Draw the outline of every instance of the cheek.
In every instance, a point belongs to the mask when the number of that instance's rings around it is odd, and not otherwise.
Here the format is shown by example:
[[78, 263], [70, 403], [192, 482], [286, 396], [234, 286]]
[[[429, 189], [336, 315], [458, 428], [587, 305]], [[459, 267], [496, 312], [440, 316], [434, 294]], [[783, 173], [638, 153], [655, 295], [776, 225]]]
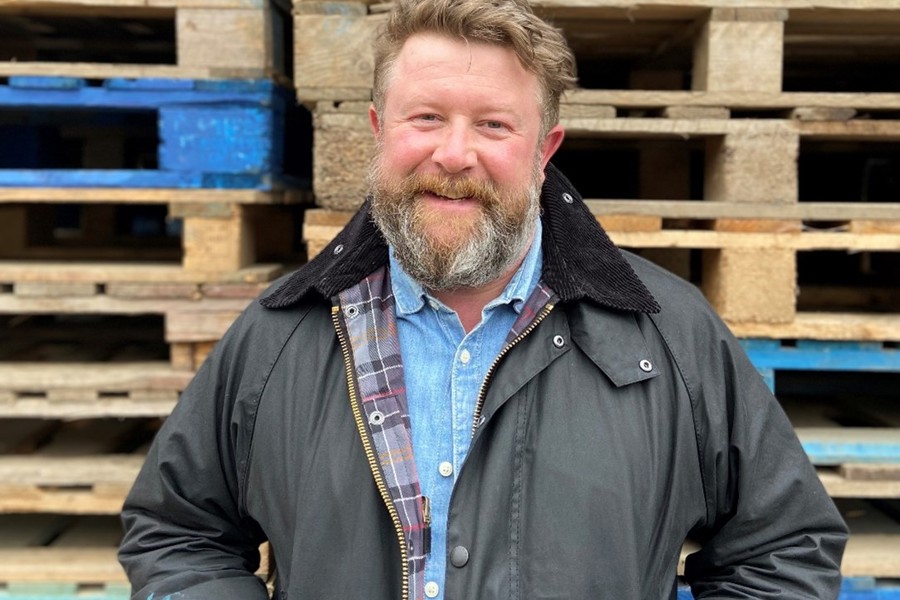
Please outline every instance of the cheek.
[[420, 134], [396, 134], [386, 137], [382, 150], [382, 155], [386, 165], [395, 170], [410, 170], [429, 158], [433, 153], [434, 149], [427, 136]]

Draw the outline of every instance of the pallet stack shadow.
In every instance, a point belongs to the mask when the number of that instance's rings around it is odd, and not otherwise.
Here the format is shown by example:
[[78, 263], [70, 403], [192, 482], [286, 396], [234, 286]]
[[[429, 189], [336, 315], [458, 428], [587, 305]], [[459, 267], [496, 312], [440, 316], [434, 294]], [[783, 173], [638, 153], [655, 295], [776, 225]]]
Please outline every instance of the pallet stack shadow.
[[[900, 597], [900, 589], [889, 582], [900, 577], [900, 374], [900, 149], [900, 6], [892, 0], [777, 0], [759, 3], [648, 1], [637, 3], [534, 0], [535, 10], [563, 29], [577, 56], [580, 88], [564, 97], [561, 116], [568, 135], [554, 162], [570, 177], [614, 240], [697, 284], [737, 335], [791, 417], [830, 494], [837, 498], [854, 532], [844, 563], [846, 598]], [[325, 247], [362, 200], [373, 141], [367, 117], [373, 66], [371, 43], [385, 17], [383, 5], [363, 2], [326, 3], [294, 0], [297, 97], [314, 111], [314, 189], [317, 207], [306, 212], [304, 234], [311, 257]]]
[[115, 554], [120, 535], [119, 510], [153, 436], [199, 365], [234, 317], [273, 280], [303, 258], [299, 224], [303, 201], [309, 197], [311, 125], [292, 88], [290, 6], [277, 0], [217, 0], [63, 1], [52, 3], [13, 0], [0, 6], [0, 598], [125, 599], [130, 594]]

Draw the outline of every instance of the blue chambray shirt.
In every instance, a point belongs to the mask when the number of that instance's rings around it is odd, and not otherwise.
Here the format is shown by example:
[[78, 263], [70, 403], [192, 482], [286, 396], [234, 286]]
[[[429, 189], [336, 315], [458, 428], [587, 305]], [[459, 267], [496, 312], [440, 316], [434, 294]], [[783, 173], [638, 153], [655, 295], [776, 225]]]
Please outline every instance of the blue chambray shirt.
[[446, 542], [446, 523], [452, 487], [469, 449], [476, 399], [487, 372], [503, 346], [507, 335], [528, 298], [540, 281], [542, 262], [541, 244], [542, 227], [539, 219], [532, 244], [524, 260], [500, 296], [485, 306], [480, 324], [466, 334], [455, 312], [435, 298], [403, 271], [390, 250], [391, 283], [396, 303], [397, 324], [412, 431], [413, 452], [422, 492], [431, 501], [432, 533], [431, 555], [427, 557], [425, 571], [426, 597], [442, 599], [447, 555]]

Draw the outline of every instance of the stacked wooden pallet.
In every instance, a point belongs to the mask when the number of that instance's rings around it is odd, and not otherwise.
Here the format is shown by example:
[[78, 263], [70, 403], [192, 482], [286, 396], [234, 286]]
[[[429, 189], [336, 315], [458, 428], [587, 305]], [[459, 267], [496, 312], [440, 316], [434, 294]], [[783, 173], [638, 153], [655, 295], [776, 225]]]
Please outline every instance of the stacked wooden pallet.
[[0, 598], [128, 598], [128, 587], [115, 555], [121, 532], [118, 513], [153, 436], [203, 359], [238, 313], [278, 276], [303, 259], [298, 225], [308, 193], [310, 174], [302, 159], [312, 130], [291, 88], [290, 6], [277, 0], [60, 0], [53, 2], [13, 0], [0, 4]]
[[[900, 589], [885, 587], [884, 580], [900, 578], [900, 533], [896, 503], [900, 495], [900, 400], [898, 390], [900, 323], [900, 151], [900, 5], [894, 0], [777, 0], [733, 3], [720, 0], [644, 0], [640, 2], [533, 0], [534, 9], [563, 29], [577, 56], [580, 88], [565, 95], [560, 116], [568, 137], [554, 160], [586, 197], [588, 206], [618, 244], [644, 255], [697, 284], [747, 348], [749, 354], [787, 409], [829, 492], [840, 501], [855, 532], [843, 567], [846, 575], [874, 580], [848, 580], [845, 597], [900, 597]], [[295, 81], [299, 99], [313, 110], [315, 128], [313, 185], [317, 207], [306, 212], [304, 231], [310, 257], [322, 249], [345, 224], [366, 193], [365, 176], [374, 145], [367, 116], [373, 71], [372, 42], [385, 18], [385, 5], [364, 0], [335, 3], [295, 0]]]

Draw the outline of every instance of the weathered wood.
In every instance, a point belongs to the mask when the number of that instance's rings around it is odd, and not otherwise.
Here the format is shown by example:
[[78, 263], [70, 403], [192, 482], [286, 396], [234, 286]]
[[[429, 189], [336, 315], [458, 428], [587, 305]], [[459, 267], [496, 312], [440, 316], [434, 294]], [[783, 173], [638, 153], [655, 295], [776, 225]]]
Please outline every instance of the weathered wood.
[[[794, 320], [796, 309], [796, 256], [792, 250], [761, 248], [729, 248], [706, 252], [703, 257], [703, 271], [701, 289], [721, 317], [732, 322], [790, 323]], [[768, 234], [724, 234], [743, 236]]]
[[236, 189], [168, 189], [140, 188], [51, 188], [29, 187], [2, 187], [0, 191], [0, 203], [70, 203], [89, 204], [93, 203], [138, 204], [170, 204], [175, 205], [209, 203], [236, 204], [276, 204], [292, 201], [286, 192]]
[[847, 463], [840, 466], [840, 475], [848, 480], [857, 481], [887, 481], [900, 483], [900, 463], [894, 464]]
[[170, 342], [203, 342], [219, 340], [227, 329], [239, 315], [240, 311], [229, 310], [205, 310], [201, 311], [191, 310], [174, 311], [170, 313], [166, 323], [166, 340]]
[[[900, 497], [900, 481], [887, 479], [855, 479], [845, 476], [841, 472], [820, 468], [818, 470], [819, 477], [829, 495], [833, 498], [895, 498]], [[870, 465], [874, 467], [879, 465]]]
[[706, 200], [700, 201], [672, 200], [620, 200], [610, 199], [598, 200], [586, 199], [585, 203], [594, 215], [629, 214], [654, 215], [669, 219], [777, 219], [814, 221], [819, 220], [826, 221], [845, 220], [900, 221], [900, 202], [891, 203], [841, 202], [802, 202], [792, 203], [758, 202], [751, 203]]
[[188, 67], [202, 67], [214, 69], [255, 69], [264, 70], [273, 68], [272, 59], [273, 53], [271, 32], [266, 25], [269, 9], [266, 5], [262, 7], [237, 9], [205, 8], [180, 8], [176, 14], [176, 26], [178, 43], [178, 65]]
[[782, 339], [799, 338], [829, 340], [885, 340], [900, 341], [900, 314], [883, 314], [861, 313], [852, 314], [838, 313], [808, 313], [798, 312], [791, 323], [738, 323], [726, 321], [734, 334], [743, 337], [760, 337], [774, 339]]
[[117, 514], [145, 458], [140, 455], [106, 455], [107, 456], [60, 457], [24, 456], [0, 457], [0, 496], [0, 512], [21, 513], [110, 514]]
[[662, 112], [662, 117], [670, 119], [728, 119], [730, 116], [730, 109], [723, 107], [689, 106], [666, 106]]
[[41, 297], [58, 298], [79, 297], [89, 297], [97, 295], [98, 291], [96, 284], [88, 282], [22, 282], [14, 285], [14, 293], [19, 296], [24, 298]]
[[281, 265], [256, 265], [229, 272], [205, 270], [201, 263], [195, 271], [188, 271], [177, 265], [159, 264], [95, 263], [59, 263], [55, 262], [37, 263], [9, 261], [0, 261], [0, 281], [33, 282], [95, 282], [102, 285], [111, 282], [191, 282], [195, 283], [218, 282], [254, 282], [271, 281], [284, 271]]
[[848, 110], [865, 111], [892, 111], [900, 108], [900, 98], [897, 94], [883, 93], [803, 92], [785, 92], [757, 90], [736, 91], [718, 90], [697, 91], [667, 90], [601, 90], [577, 89], [566, 93], [562, 100], [562, 105], [596, 105], [626, 108], [658, 109], [677, 106], [687, 107], [691, 106], [717, 108], [724, 107], [734, 110], [771, 110], [790, 111], [797, 109], [812, 111], [819, 109], [836, 109], [837, 113], [846, 115]]
[[366, 7], [360, 3], [342, 3], [326, 3], [328, 14], [310, 14], [313, 10], [303, 10], [307, 3], [299, 3], [294, 19], [295, 35], [295, 81], [298, 97], [301, 101], [308, 102], [330, 98], [326, 90], [334, 88], [348, 89], [352, 92], [341, 99], [367, 98], [372, 84], [374, 61], [372, 45], [378, 28], [384, 20], [383, 15], [366, 16]]

